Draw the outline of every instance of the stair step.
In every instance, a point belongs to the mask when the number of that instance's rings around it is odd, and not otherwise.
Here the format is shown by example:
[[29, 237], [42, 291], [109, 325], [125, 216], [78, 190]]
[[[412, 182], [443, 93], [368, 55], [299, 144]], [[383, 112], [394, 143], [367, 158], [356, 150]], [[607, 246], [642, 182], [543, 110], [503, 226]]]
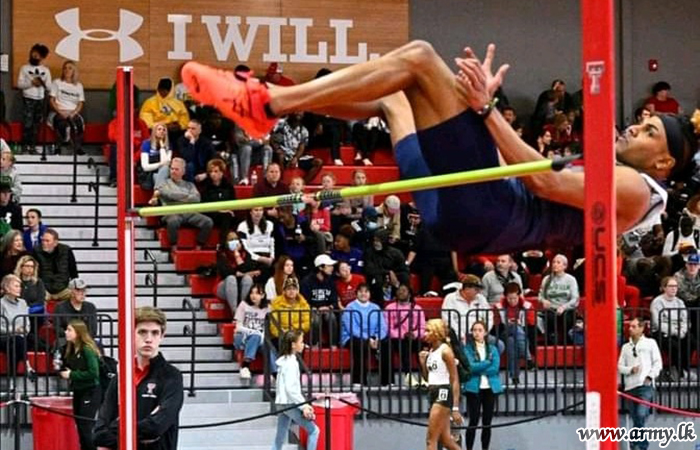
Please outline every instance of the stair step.
[[[69, 192], [67, 195], [53, 195], [49, 196], [38, 193], [30, 195], [27, 195], [26, 190], [23, 189], [22, 198], [22, 204], [31, 204], [54, 205], [89, 205], [94, 207], [95, 201], [95, 197], [94, 193], [90, 192], [83, 194], [76, 194], [76, 202], [72, 202], [71, 199], [72, 193]], [[114, 196], [109, 196], [103, 195], [102, 189], [100, 189], [100, 210], [104, 206], [117, 204], [117, 198]]]
[[244, 446], [248, 449], [255, 445], [268, 445], [267, 449], [269, 450], [275, 438], [274, 428], [271, 428], [269, 433], [265, 433], [260, 430], [234, 429], [219, 429], [214, 433], [207, 429], [197, 430], [181, 430], [179, 435], [178, 444], [178, 448], [184, 448], [198, 444], [202, 444], [202, 440], [206, 435], [206, 446], [209, 448], [229, 448], [239, 446]]
[[[69, 215], [73, 217], [90, 217], [94, 219], [94, 204], [84, 204], [70, 203], [63, 205], [32, 204], [23, 200], [22, 205], [24, 209], [35, 208], [40, 209], [43, 215], [48, 217], [53, 216], [64, 216]], [[100, 207], [100, 218], [116, 217], [117, 213], [117, 209], [115, 205], [106, 205]]]
[[[195, 356], [196, 360], [218, 361], [223, 362], [230, 362], [233, 358], [233, 354], [232, 350], [228, 350], [221, 348], [213, 348], [204, 347], [195, 349]], [[189, 361], [191, 356], [191, 350], [188, 348], [163, 348], [162, 352], [166, 359], [174, 361]], [[225, 376], [229, 374], [221, 374]]]
[[185, 404], [208, 404], [210, 408], [212, 404], [218, 404], [222, 405], [233, 404], [237, 404], [243, 402], [263, 402], [264, 394], [262, 389], [256, 388], [244, 389], [212, 390], [197, 392], [196, 397], [185, 397]]
[[[201, 374], [197, 373], [195, 377], [195, 387], [246, 387], [250, 385], [248, 382], [243, 382], [238, 373], [208, 374]], [[183, 374], [183, 379], [185, 386], [189, 386], [190, 374]]]
[[[17, 165], [32, 165], [30, 166], [41, 165], [51, 166], [58, 165], [72, 165], [74, 156], [72, 155], [47, 155], [47, 161], [41, 161], [41, 155], [17, 154], [15, 158]], [[97, 163], [105, 164], [105, 158], [101, 155], [97, 154], [95, 155], [78, 155], [77, 160], [79, 165], [87, 165], [88, 160], [91, 158]]]

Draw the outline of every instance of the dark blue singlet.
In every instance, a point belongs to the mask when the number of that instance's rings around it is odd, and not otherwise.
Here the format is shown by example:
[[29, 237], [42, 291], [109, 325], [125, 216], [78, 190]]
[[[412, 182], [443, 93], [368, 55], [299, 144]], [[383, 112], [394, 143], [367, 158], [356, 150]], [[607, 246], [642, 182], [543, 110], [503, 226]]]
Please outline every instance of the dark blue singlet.
[[[413, 197], [421, 214], [423, 222], [431, 228], [435, 234], [455, 249], [471, 253], [503, 253], [546, 246], [575, 245], [583, 242], [583, 211], [568, 206], [541, 199], [533, 195], [518, 178], [512, 178], [496, 181], [465, 185], [413, 193]], [[493, 167], [499, 165], [496, 147], [482, 119], [469, 109], [443, 123], [407, 136], [396, 144], [395, 153], [402, 179], [406, 179]]]

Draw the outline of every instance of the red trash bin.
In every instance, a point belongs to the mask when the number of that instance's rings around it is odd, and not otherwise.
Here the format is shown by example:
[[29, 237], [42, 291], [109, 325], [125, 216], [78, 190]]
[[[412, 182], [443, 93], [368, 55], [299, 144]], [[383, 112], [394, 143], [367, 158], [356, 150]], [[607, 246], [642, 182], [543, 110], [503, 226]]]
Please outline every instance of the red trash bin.
[[[330, 394], [331, 399], [330, 403], [331, 441], [331, 450], [354, 450], [354, 417], [360, 410], [339, 400], [342, 399], [347, 402], [359, 405], [359, 401], [357, 397], [354, 393], [343, 393], [339, 394]], [[317, 450], [325, 450], [326, 426], [326, 422], [325, 393], [314, 393], [313, 395], [316, 399], [312, 404], [316, 417], [315, 421], [320, 430], [320, 434], [318, 442]], [[302, 445], [306, 446], [307, 434], [304, 428], [300, 426], [300, 438]]]
[[[74, 450], [80, 448], [80, 445], [74, 418], [56, 414], [39, 408], [32, 407], [33, 448], [36, 450]], [[36, 397], [30, 398], [31, 402], [47, 408], [51, 408], [66, 414], [73, 414], [72, 397], [62, 397], [55, 396], [51, 397]]]

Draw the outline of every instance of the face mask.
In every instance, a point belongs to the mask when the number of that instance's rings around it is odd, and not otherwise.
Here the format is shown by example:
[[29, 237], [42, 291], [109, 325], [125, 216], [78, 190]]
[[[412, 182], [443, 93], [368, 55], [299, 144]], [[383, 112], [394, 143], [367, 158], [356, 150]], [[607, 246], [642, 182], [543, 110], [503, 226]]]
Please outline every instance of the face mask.
[[40, 60], [35, 58], [31, 58], [30, 57], [29, 62], [32, 66], [36, 66], [40, 64]]
[[236, 251], [239, 247], [239, 241], [237, 240], [230, 240], [232, 241], [228, 241], [228, 247], [230, 251]]
[[366, 226], [368, 230], [372, 231], [377, 229], [378, 228], [378, 224], [375, 222], [369, 221], [371, 222], [367, 222]]

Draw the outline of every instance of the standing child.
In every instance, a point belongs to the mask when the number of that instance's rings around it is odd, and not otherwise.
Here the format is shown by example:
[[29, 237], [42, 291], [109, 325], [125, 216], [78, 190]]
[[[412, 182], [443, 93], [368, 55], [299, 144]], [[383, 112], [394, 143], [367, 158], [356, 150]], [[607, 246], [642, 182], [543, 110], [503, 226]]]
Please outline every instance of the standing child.
[[14, 156], [11, 150], [4, 145], [0, 151], [0, 184], [6, 184], [11, 186], [12, 195], [12, 201], [19, 204], [21, 201], [22, 188], [21, 179], [17, 170], [14, 164], [15, 160]]
[[235, 312], [236, 330], [234, 337], [234, 345], [236, 349], [244, 351], [244, 357], [240, 374], [241, 379], [251, 379], [250, 365], [255, 359], [263, 344], [265, 319], [269, 311], [269, 301], [265, 294], [262, 284], [254, 284], [244, 301], [239, 304]]
[[47, 91], [50, 87], [52, 82], [50, 70], [45, 66], [42, 63], [49, 53], [49, 49], [45, 45], [37, 43], [33, 45], [30, 51], [28, 63], [22, 66], [19, 71], [17, 83], [17, 87], [22, 90], [23, 101], [24, 105], [23, 114], [23, 152], [29, 152], [37, 150], [36, 143], [39, 126], [43, 120], [45, 113], [45, 96]]
[[100, 351], [89, 333], [87, 326], [82, 320], [74, 319], [69, 322], [65, 332], [67, 344], [64, 357], [64, 364], [59, 375], [64, 379], [69, 380], [70, 386], [73, 391], [73, 410], [76, 417], [75, 421], [77, 426], [81, 450], [95, 450], [92, 434], [92, 421], [78, 418], [94, 418], [100, 406], [101, 396], [99, 363]]
[[[295, 404], [306, 402], [301, 390], [300, 371], [298, 356], [304, 349], [303, 332], [299, 330], [292, 330], [284, 333], [281, 340], [280, 349], [281, 356], [277, 359], [278, 373], [276, 383], [276, 404], [285, 407]], [[320, 432], [318, 427], [313, 421], [315, 417], [313, 409], [308, 403], [296, 408], [290, 409], [279, 415], [275, 440], [272, 450], [278, 450], [282, 449], [290, 425], [293, 421], [307, 430], [308, 436], [306, 450], [316, 450], [318, 438]]]

